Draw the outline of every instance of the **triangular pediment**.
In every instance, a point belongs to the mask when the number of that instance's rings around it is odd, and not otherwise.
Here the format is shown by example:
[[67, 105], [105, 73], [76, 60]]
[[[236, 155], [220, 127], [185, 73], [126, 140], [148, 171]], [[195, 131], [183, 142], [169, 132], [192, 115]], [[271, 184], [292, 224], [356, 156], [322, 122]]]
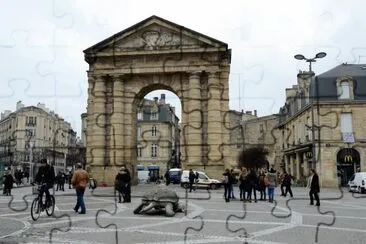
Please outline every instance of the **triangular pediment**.
[[126, 52], [168, 50], [173, 50], [177, 49], [182, 50], [191, 50], [203, 48], [227, 49], [227, 44], [207, 36], [171, 22], [156, 16], [153, 16], [116, 34], [89, 48], [84, 51], [85, 54], [91, 53], [96, 54], [100, 52], [104, 53], [109, 52]]

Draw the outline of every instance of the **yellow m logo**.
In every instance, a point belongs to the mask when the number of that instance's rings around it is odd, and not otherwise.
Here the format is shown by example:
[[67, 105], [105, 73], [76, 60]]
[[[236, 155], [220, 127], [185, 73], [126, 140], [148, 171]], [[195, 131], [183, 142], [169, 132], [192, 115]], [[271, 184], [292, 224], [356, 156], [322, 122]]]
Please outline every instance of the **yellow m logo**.
[[344, 162], [352, 162], [353, 160], [351, 155], [346, 155], [344, 158]]

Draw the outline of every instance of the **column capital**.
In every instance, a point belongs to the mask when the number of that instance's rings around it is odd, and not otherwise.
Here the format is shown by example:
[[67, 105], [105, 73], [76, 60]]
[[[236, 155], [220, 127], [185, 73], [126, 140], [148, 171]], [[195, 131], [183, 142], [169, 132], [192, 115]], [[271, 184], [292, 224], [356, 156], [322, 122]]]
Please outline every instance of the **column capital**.
[[191, 79], [195, 79], [200, 78], [200, 77], [202, 73], [202, 71], [194, 71], [187, 73], [189, 74], [189, 78]]
[[208, 78], [211, 79], [218, 79], [220, 76], [220, 71], [213, 71], [208, 73]]

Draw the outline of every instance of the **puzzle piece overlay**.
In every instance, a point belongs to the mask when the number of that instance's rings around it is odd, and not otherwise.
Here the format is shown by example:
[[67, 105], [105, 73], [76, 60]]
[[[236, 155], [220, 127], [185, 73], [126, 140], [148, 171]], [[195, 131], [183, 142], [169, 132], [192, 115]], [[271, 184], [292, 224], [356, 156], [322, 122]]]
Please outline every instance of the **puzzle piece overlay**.
[[[142, 51], [151, 51], [153, 55], [145, 60], [146, 67], [139, 66], [141, 58], [132, 56], [124, 57], [120, 54], [134, 55], [133, 50], [136, 46], [131, 46], [131, 40], [124, 41], [125, 36], [128, 38], [132, 31], [120, 33], [121, 39], [117, 35], [98, 44], [86, 54], [86, 59], [91, 66], [88, 76], [89, 80], [88, 117], [88, 140], [92, 145], [87, 152], [89, 156], [88, 164], [93, 175], [98, 176], [98, 172], [103, 172], [102, 181], [112, 182], [115, 173], [121, 164], [127, 164], [131, 173], [136, 174], [134, 152], [136, 148], [135, 143], [136, 108], [140, 100], [149, 92], [156, 89], [172, 89], [182, 101], [183, 120], [182, 125], [182, 141], [181, 146], [184, 150], [182, 163], [196, 169], [201, 168], [208, 172], [213, 172], [221, 170], [228, 165], [228, 148], [233, 146], [226, 136], [234, 131], [239, 130], [238, 138], [242, 141], [243, 147], [257, 144], [245, 141], [245, 127], [241, 124], [234, 126], [230, 124], [229, 115], [236, 112], [228, 111], [228, 69], [221, 73], [217, 74], [217, 66], [230, 60], [230, 51], [221, 57], [227, 51], [227, 47], [211, 45], [203, 46], [199, 60], [187, 61], [186, 42], [191, 45], [192, 39], [181, 39], [185, 35], [189, 35], [185, 29], [175, 26], [180, 32], [180, 37], [170, 36], [162, 31], [159, 26], [163, 21], [158, 18], [153, 18], [140, 22], [147, 26], [152, 25], [152, 30], [140, 33], [143, 44], [139, 46]], [[165, 58], [159, 57], [158, 53], [166, 47], [166, 43], [171, 43], [169, 51], [176, 49], [179, 53]], [[338, 116], [335, 124], [328, 125], [321, 122], [316, 126], [320, 138], [322, 130], [333, 129], [338, 126]], [[263, 146], [272, 146], [276, 144], [280, 137], [274, 126], [268, 135], [274, 139]], [[292, 201], [309, 199], [296, 197], [285, 202], [291, 214], [284, 216], [279, 216], [274, 213], [277, 201], [272, 210], [272, 214], [279, 218], [290, 217], [292, 212], [288, 204]], [[233, 216], [244, 219], [247, 205], [243, 203], [244, 217], [232, 215], [228, 217], [226, 227], [231, 232], [243, 231], [247, 235], [245, 229], [231, 230], [229, 226], [229, 218]], [[318, 207], [319, 214], [332, 214], [334, 218], [331, 223], [319, 223], [319, 225], [332, 225], [335, 221], [335, 214], [331, 212], [321, 212]], [[101, 209], [96, 215], [96, 223], [102, 228], [107, 228], [111, 225], [105, 226], [98, 224], [98, 216], [99, 212], [107, 212], [112, 215], [116, 214]], [[289, 130], [284, 141], [289, 144], [294, 131]], [[324, 200], [335, 200], [343, 197], [343, 192], [340, 187], [340, 196], [333, 198], [324, 198]], [[319, 146], [315, 156], [317, 162], [321, 156], [321, 151]], [[318, 113], [319, 118], [329, 116], [332, 112]], [[202, 69], [202, 61], [206, 67], [203, 72], [195, 70], [198, 65]], [[200, 229], [186, 228], [185, 236], [190, 229], [201, 231], [204, 226], [203, 221]], [[109, 64], [108, 55], [112, 51], [113, 65]], [[175, 65], [187, 65], [177, 72]], [[221, 137], [219, 142], [215, 136], [217, 132]], [[189, 76], [181, 73], [188, 71], [192, 72]], [[110, 70], [113, 67], [113, 71], [104, 72], [103, 69]], [[205, 148], [202, 152], [196, 148]], [[211, 165], [217, 166], [211, 171]], [[318, 229], [317, 227], [316, 242], [318, 238]], [[8, 205], [11, 208], [12, 199]], [[115, 240], [118, 244], [118, 234]], [[131, 128], [129, 133], [126, 128]], [[215, 53], [217, 57], [211, 54]], [[94, 194], [99, 197], [103, 196]]]

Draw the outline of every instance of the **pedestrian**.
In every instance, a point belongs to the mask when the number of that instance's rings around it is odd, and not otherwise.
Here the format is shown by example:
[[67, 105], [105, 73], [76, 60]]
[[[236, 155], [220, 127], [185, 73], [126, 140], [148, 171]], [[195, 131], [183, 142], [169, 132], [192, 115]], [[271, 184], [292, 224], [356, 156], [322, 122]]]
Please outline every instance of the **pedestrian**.
[[314, 197], [316, 201], [316, 206], [320, 206], [319, 191], [320, 193], [319, 177], [315, 170], [316, 169], [311, 169], [311, 174], [312, 174], [309, 178], [307, 189], [308, 188], [310, 189], [309, 193], [310, 199], [310, 205], [314, 205]]
[[116, 175], [115, 182], [116, 190], [118, 191], [119, 199], [119, 203], [121, 203], [122, 202], [122, 198], [123, 196], [123, 203], [128, 202], [128, 203], [131, 202], [131, 176], [125, 165], [123, 165], [119, 170], [118, 174]]
[[167, 186], [171, 183], [169, 171], [168, 168], [164, 176], [165, 178], [166, 184]]
[[240, 185], [239, 184], [240, 196], [240, 201], [245, 201], [246, 199], [246, 194], [248, 186], [248, 179], [247, 181], [248, 172], [246, 168], [244, 167], [239, 177]]
[[10, 171], [7, 171], [7, 172], [4, 177], [4, 192], [3, 190], [4, 195], [9, 196], [11, 196], [11, 190], [13, 187], [14, 181], [15, 183], [13, 176], [12, 176]]
[[232, 176], [229, 170], [230, 169], [226, 169], [224, 173], [223, 174], [224, 193], [225, 200], [226, 202], [230, 202], [231, 190], [231, 186], [233, 181]]
[[72, 182], [71, 182], [73, 175], [73, 171], [70, 170], [69, 173], [68, 184], [69, 182], [69, 189], [72, 189]]
[[84, 193], [89, 181], [89, 176], [87, 172], [83, 168], [82, 170], [82, 166], [79, 162], [76, 166], [76, 169], [72, 177], [71, 182], [76, 191], [77, 201], [74, 210], [77, 213], [80, 207], [82, 211], [78, 213], [83, 214], [87, 213], [86, 212], [86, 209], [84, 201]]
[[258, 178], [254, 169], [250, 169], [250, 172], [248, 176], [248, 194], [247, 198], [250, 203], [252, 199], [252, 192], [254, 196], [254, 198], [255, 203], [257, 203], [257, 199], [256, 194]]
[[231, 187], [230, 191], [231, 193], [230, 198], [232, 199], [236, 199], [234, 195], [234, 184], [236, 184], [236, 181], [234, 177], [234, 169], [231, 169], [230, 173], [232, 177], [233, 181], [230, 187]]
[[265, 183], [264, 179], [265, 181], [265, 176], [266, 176], [263, 170], [261, 170], [259, 175], [258, 184], [258, 188], [260, 192], [260, 199], [258, 200], [266, 201], [266, 187]]
[[286, 170], [283, 170], [282, 174], [280, 175], [279, 176], [279, 180], [281, 192], [281, 196], [285, 197], [285, 192], [284, 188], [285, 188], [284, 180], [286, 172]]
[[193, 186], [194, 182], [196, 178], [196, 174], [194, 173], [192, 169], [190, 169], [189, 174], [189, 183], [190, 191], [191, 193], [193, 189], [194, 191], [196, 190]]
[[56, 176], [55, 179], [56, 186], [56, 190], [57, 192], [60, 188], [60, 171], [59, 171]]
[[63, 171], [60, 171], [59, 183], [60, 189], [60, 190], [64, 191], [64, 186], [66, 179], [66, 177]]
[[285, 187], [285, 190], [284, 197], [288, 196], [287, 195], [287, 193], [289, 193], [291, 198], [293, 198], [293, 195], [291, 187], [292, 176], [285, 171], [284, 174], [284, 176], [283, 183]]
[[277, 186], [277, 176], [274, 169], [272, 167], [269, 172], [267, 174], [264, 180], [264, 184], [267, 186], [268, 192], [268, 199], [270, 203], [273, 203], [274, 199], [274, 191]]

